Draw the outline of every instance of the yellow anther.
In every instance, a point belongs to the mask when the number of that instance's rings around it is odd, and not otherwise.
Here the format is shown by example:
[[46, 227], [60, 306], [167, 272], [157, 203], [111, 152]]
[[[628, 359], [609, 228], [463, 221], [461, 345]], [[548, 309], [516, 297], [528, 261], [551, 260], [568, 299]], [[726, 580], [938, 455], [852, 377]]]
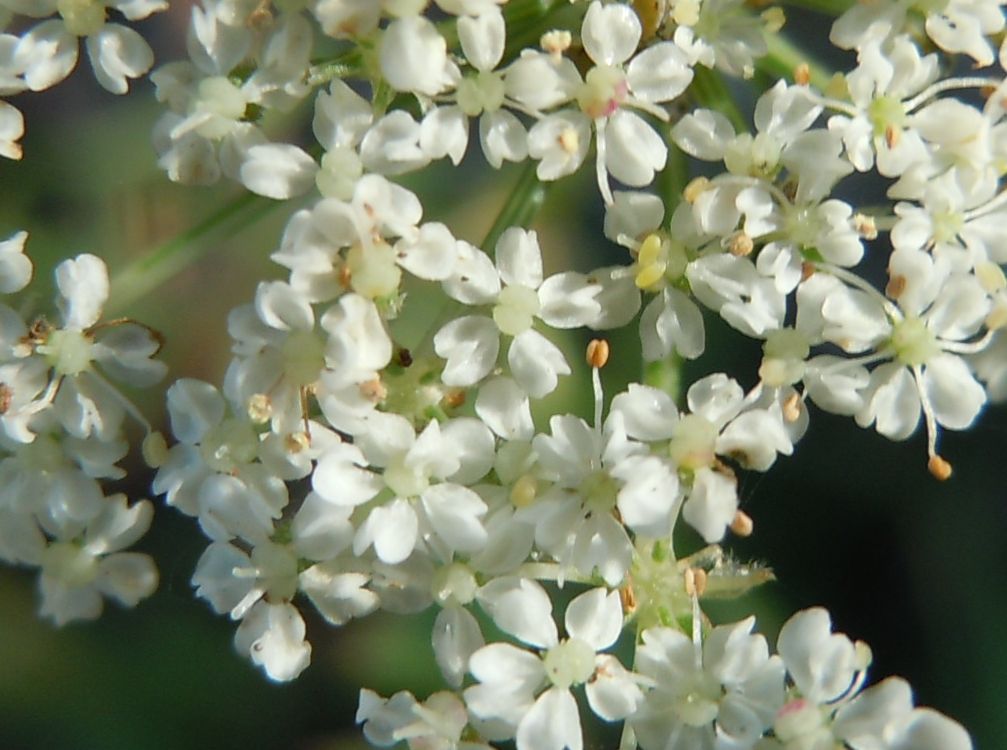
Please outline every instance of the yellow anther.
[[765, 30], [771, 34], [776, 34], [783, 28], [786, 22], [786, 18], [785, 13], [782, 8], [777, 6], [768, 8], [762, 12], [761, 17], [765, 25]]
[[662, 262], [655, 262], [647, 265], [641, 265], [634, 279], [636, 286], [640, 289], [647, 289], [657, 283], [663, 278], [666, 268], [666, 264]]
[[810, 83], [810, 69], [807, 63], [803, 62], [795, 67], [793, 74], [794, 80], [797, 85], [806, 86]]
[[586, 350], [586, 359], [588, 364], [593, 368], [599, 369], [605, 366], [608, 360], [610, 351], [609, 345], [607, 341], [603, 339], [593, 339], [588, 344]]

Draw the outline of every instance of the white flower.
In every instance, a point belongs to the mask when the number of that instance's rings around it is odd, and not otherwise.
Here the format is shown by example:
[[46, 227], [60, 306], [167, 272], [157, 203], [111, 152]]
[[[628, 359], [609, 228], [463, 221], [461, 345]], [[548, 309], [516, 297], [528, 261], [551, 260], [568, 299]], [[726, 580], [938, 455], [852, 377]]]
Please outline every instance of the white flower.
[[545, 649], [539, 656], [507, 644], [490, 644], [477, 651], [470, 660], [470, 671], [479, 683], [465, 690], [465, 699], [471, 713], [479, 718], [500, 720], [508, 736], [515, 736], [518, 750], [581, 750], [583, 741], [576, 701], [569, 688], [584, 683], [589, 705], [597, 715], [608, 721], [619, 720], [633, 713], [642, 697], [635, 675], [625, 670], [614, 657], [600, 652], [613, 646], [622, 629], [622, 609], [617, 592], [608, 593], [605, 589], [593, 589], [576, 597], [567, 608], [564, 621], [568, 638], [560, 641], [554, 629], [541, 640], [535, 639], [530, 645]]
[[700, 645], [679, 631], [664, 627], [645, 630], [636, 657], [636, 669], [654, 682], [638, 711], [629, 720], [643, 750], [689, 750], [714, 747], [717, 740], [736, 743], [737, 747], [751, 747], [772, 724], [775, 713], [784, 704], [784, 668], [779, 656], [770, 656], [764, 636], [751, 634], [754, 616], [737, 623], [713, 628]]

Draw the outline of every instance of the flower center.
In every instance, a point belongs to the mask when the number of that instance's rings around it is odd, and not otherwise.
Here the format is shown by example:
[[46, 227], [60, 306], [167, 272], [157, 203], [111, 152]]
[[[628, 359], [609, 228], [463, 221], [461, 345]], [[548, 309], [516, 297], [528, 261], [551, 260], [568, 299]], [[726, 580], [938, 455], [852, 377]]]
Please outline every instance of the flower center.
[[936, 337], [926, 326], [923, 320], [916, 318], [908, 318], [895, 324], [890, 343], [899, 362], [909, 366], [917, 366], [925, 363], [941, 351]]
[[625, 73], [617, 67], [603, 65], [595, 67], [588, 72], [585, 83], [581, 85], [577, 98], [579, 106], [586, 115], [592, 119], [596, 119], [610, 116], [617, 110], [626, 99], [629, 88]]
[[712, 676], [700, 670], [690, 675], [683, 680], [680, 693], [675, 705], [676, 710], [683, 723], [693, 727], [699, 727], [708, 725], [717, 717], [719, 710], [719, 701], [721, 697], [721, 687], [719, 682]]
[[223, 473], [229, 473], [239, 466], [252, 462], [258, 455], [259, 439], [249, 423], [235, 419], [229, 419], [208, 430], [200, 446], [201, 455], [211, 469]]
[[92, 350], [93, 344], [89, 336], [81, 331], [73, 330], [54, 330], [48, 336], [44, 345], [38, 347], [39, 352], [45, 355], [51, 366], [56, 370], [57, 374], [75, 376], [89, 368], [92, 357]]
[[878, 138], [888, 137], [889, 130], [900, 131], [906, 122], [907, 114], [901, 101], [897, 98], [889, 96], [881, 96], [871, 102], [867, 111], [867, 116], [873, 127], [874, 136]]
[[713, 465], [716, 456], [715, 446], [719, 431], [710, 421], [697, 414], [690, 414], [682, 417], [675, 426], [669, 446], [669, 452], [672, 459], [681, 468], [693, 471]]
[[501, 332], [508, 335], [515, 336], [529, 329], [532, 325], [533, 319], [538, 313], [540, 309], [540, 302], [536, 291], [520, 285], [505, 286], [498, 295], [498, 303], [493, 310], [493, 318]]
[[754, 137], [746, 132], [738, 135], [729, 142], [725, 150], [724, 159], [725, 166], [733, 174], [738, 175], [759, 177], [770, 176], [777, 166], [781, 155], [781, 144], [772, 136], [765, 133], [759, 133]]
[[501, 76], [497, 73], [490, 71], [482, 71], [473, 76], [465, 77], [459, 84], [457, 92], [458, 105], [466, 115], [475, 117], [485, 111], [494, 112], [500, 109], [503, 104], [505, 95], [505, 85]]
[[371, 300], [388, 297], [394, 294], [398, 289], [401, 278], [401, 272], [395, 262], [395, 253], [392, 247], [384, 242], [377, 242], [367, 249], [359, 244], [352, 246], [347, 257], [347, 266], [350, 272], [350, 282], [354, 291]]
[[419, 496], [429, 487], [429, 479], [422, 471], [407, 465], [402, 458], [393, 461], [386, 467], [383, 475], [386, 486], [400, 498], [407, 498]]
[[98, 560], [94, 555], [73, 543], [57, 542], [50, 545], [45, 551], [43, 561], [43, 567], [46, 573], [73, 588], [86, 586], [96, 580], [98, 573]]
[[570, 638], [549, 650], [544, 657], [544, 664], [547, 674], [553, 685], [561, 689], [586, 682], [594, 672], [595, 662], [595, 651], [589, 644], [578, 638]]

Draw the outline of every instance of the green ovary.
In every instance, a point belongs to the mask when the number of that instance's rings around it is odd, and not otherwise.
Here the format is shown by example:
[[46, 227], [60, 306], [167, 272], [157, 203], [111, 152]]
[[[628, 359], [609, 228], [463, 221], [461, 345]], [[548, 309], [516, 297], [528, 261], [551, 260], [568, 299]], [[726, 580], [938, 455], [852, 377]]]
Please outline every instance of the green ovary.
[[898, 361], [909, 366], [918, 366], [924, 364], [941, 351], [936, 337], [920, 318], [908, 318], [895, 325], [890, 341], [891, 346]]
[[872, 124], [875, 137], [885, 137], [889, 127], [900, 129], [904, 126], [907, 116], [906, 112], [900, 100], [894, 97], [882, 96], [872, 101], [868, 108], [868, 116]]
[[540, 310], [540, 304], [537, 292], [524, 286], [516, 285], [504, 287], [499, 294], [498, 303], [493, 310], [493, 318], [500, 331], [507, 335], [515, 336], [527, 330], [532, 326], [533, 320]]
[[57, 9], [64, 21], [67, 31], [79, 37], [85, 37], [95, 34], [103, 28], [106, 19], [106, 15], [104, 3], [97, 0], [58, 0]]
[[92, 358], [92, 349], [93, 345], [90, 337], [81, 331], [73, 330], [57, 330], [50, 333], [44, 345], [39, 347], [39, 351], [45, 355], [50, 364], [59, 375], [76, 375], [88, 369]]

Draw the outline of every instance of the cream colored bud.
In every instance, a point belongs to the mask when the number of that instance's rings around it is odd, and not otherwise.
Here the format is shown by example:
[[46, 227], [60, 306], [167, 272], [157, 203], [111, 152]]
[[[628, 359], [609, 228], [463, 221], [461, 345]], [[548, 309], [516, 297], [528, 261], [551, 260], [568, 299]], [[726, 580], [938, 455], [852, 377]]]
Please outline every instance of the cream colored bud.
[[144, 461], [151, 468], [158, 468], [164, 464], [168, 456], [168, 448], [163, 434], [158, 431], [152, 431], [146, 435], [142, 443], [141, 450]]
[[588, 364], [593, 368], [599, 369], [605, 366], [609, 358], [610, 351], [608, 342], [603, 339], [593, 339], [588, 344], [586, 350], [586, 359]]

